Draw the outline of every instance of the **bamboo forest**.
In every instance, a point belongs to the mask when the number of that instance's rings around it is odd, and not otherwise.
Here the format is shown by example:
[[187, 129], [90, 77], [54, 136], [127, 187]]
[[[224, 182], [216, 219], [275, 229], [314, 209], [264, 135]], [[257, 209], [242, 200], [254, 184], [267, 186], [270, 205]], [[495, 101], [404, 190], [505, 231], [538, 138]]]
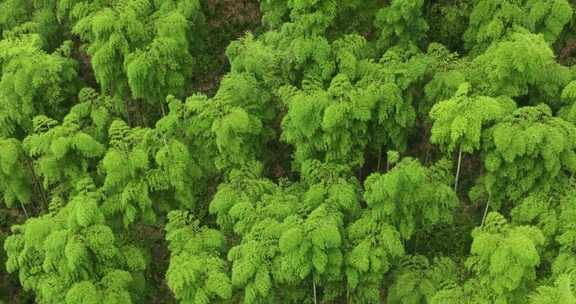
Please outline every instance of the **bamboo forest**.
[[0, 0], [0, 304], [380, 304], [576, 304], [576, 0]]

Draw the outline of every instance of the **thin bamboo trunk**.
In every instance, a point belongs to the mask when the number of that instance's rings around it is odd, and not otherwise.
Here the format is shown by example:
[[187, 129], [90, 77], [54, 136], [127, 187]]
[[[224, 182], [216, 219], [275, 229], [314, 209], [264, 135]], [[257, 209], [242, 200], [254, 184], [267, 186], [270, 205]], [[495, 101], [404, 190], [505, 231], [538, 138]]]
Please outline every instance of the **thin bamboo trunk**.
[[483, 216], [481, 224], [482, 227], [484, 225], [485, 219], [486, 218], [489, 207], [490, 200], [488, 200], [486, 204], [486, 205]]
[[315, 281], [313, 279], [313, 286], [314, 300], [314, 304], [317, 304], [317, 300], [316, 287]]
[[30, 218], [29, 217], [28, 213], [23, 203], [21, 201], [20, 204], [24, 212], [26, 219]]
[[460, 147], [459, 151], [457, 167], [456, 178], [455, 177], [454, 191], [457, 192], [458, 185], [460, 172], [461, 166], [462, 152], [462, 148]]

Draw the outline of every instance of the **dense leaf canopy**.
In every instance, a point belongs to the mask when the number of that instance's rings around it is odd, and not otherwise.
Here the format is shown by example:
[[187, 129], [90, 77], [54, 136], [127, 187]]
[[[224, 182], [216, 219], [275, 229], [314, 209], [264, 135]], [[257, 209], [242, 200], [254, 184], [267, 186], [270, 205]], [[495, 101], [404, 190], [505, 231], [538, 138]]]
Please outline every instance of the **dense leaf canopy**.
[[467, 304], [576, 304], [576, 28], [575, 3], [565, 0], [97, 0], [0, 0], [0, 303], [80, 304], [181, 303], [189, 304], [350, 303]]

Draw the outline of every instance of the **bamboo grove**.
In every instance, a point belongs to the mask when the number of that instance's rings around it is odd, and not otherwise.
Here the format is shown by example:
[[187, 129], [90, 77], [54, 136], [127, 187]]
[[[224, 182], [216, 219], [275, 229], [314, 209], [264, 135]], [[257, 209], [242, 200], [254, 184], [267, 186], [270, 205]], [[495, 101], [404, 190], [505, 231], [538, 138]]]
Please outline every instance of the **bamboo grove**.
[[576, 18], [574, 1], [559, 0], [0, 0], [0, 303], [83, 304], [174, 303], [197, 304], [339, 303], [476, 304], [576, 304], [576, 69]]

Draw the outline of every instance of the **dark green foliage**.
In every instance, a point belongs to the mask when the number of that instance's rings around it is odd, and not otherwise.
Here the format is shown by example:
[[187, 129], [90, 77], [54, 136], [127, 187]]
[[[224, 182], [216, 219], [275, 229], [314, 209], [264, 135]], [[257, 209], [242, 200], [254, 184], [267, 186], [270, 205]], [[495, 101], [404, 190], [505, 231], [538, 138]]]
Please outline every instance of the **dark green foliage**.
[[473, 7], [474, 1], [460, 0], [442, 0], [440, 1], [434, 1], [428, 12], [428, 16], [426, 16], [430, 27], [429, 31], [435, 34], [432, 39], [445, 45], [452, 50], [464, 51], [463, 39], [463, 35], [468, 27], [468, 20]]
[[380, 36], [378, 42], [379, 46], [385, 49], [393, 45], [408, 46], [408, 45], [418, 43], [421, 38], [425, 35], [429, 28], [427, 21], [422, 17], [422, 10], [425, 0], [393, 0], [388, 7], [382, 9], [376, 14], [375, 26], [381, 30]]
[[529, 303], [532, 304], [560, 303], [565, 303], [569, 304], [576, 303], [576, 296], [572, 286], [573, 278], [568, 275], [562, 275], [555, 281], [553, 286], [540, 286], [530, 297]]
[[387, 299], [389, 303], [442, 303], [445, 290], [449, 290], [457, 286], [459, 279], [459, 272], [455, 263], [451, 260], [447, 258], [437, 258], [431, 263], [423, 256], [409, 256], [402, 260], [399, 270], [394, 274], [396, 278], [396, 282], [391, 288]]

